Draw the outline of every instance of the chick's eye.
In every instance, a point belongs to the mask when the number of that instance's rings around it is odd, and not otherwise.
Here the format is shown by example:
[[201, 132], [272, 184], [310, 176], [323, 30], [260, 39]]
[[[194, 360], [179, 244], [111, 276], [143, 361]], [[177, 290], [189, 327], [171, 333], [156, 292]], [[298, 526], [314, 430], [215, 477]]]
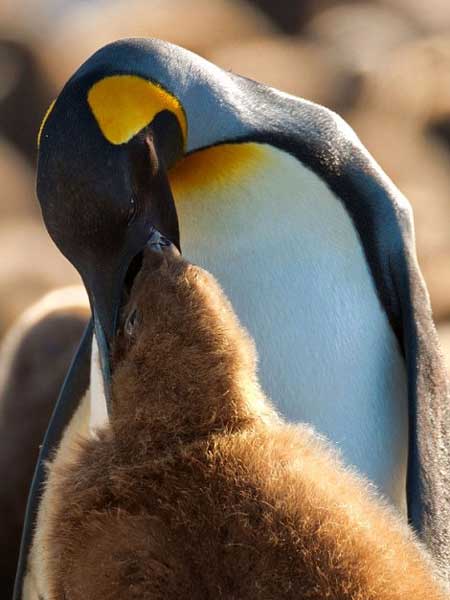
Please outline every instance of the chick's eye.
[[131, 196], [129, 206], [127, 218], [127, 224], [130, 225], [134, 220], [136, 216], [137, 210], [137, 202], [135, 196], [133, 196], [135, 195]]
[[136, 325], [138, 321], [138, 316], [137, 309], [134, 309], [129, 315], [126, 320], [124, 326], [124, 331], [126, 336], [131, 337], [132, 337], [133, 334], [135, 330]]

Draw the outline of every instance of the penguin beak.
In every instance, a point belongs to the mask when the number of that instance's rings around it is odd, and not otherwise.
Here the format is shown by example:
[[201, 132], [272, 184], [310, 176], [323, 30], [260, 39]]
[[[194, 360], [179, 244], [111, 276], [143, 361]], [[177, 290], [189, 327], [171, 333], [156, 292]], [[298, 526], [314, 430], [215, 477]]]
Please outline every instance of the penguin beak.
[[127, 269], [112, 270], [109, 274], [107, 269], [98, 269], [92, 276], [86, 286], [89, 293], [94, 325], [94, 332], [97, 343], [102, 386], [107, 413], [110, 414], [111, 408], [111, 379], [112, 373], [110, 357], [117, 329], [118, 316], [125, 299], [142, 264], [142, 257], [147, 249], [159, 252], [165, 251], [179, 255], [179, 242], [175, 244], [157, 230], [153, 229], [147, 243], [144, 248], [131, 262]]
[[94, 334], [97, 342], [99, 359], [98, 367], [101, 372], [101, 378], [104, 397], [108, 414], [110, 414], [111, 406], [111, 375], [110, 354], [116, 331], [116, 325], [123, 295], [125, 273], [118, 271], [110, 273], [106, 270], [99, 269], [90, 277], [90, 281], [86, 283], [86, 287], [89, 291], [90, 302], [93, 316], [94, 328]]

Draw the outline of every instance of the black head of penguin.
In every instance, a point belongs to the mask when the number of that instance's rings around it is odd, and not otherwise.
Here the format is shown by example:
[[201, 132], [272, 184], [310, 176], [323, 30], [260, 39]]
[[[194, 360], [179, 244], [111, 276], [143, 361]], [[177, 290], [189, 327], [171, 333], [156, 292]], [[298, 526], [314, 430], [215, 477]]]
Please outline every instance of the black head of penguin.
[[86, 101], [86, 91], [91, 83], [82, 80], [82, 85], [71, 81], [62, 92], [47, 119], [40, 141], [37, 183], [37, 193], [48, 232], [60, 250], [79, 271], [89, 294], [104, 377], [108, 377], [108, 353], [114, 333], [124, 284], [127, 274], [133, 275], [139, 262], [139, 254], [155, 229], [179, 248], [180, 244], [177, 214], [167, 177], [167, 170], [181, 155], [183, 148], [183, 137], [177, 118], [170, 112], [165, 110], [157, 114], [150, 124], [125, 143], [112, 144], [103, 135]]

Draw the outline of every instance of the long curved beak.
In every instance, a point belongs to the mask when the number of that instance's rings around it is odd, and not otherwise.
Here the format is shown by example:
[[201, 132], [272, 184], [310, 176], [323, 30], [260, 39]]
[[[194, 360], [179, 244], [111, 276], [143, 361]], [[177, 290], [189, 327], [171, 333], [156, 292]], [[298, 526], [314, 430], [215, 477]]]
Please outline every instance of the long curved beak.
[[[107, 414], [111, 415], [111, 368], [110, 355], [117, 329], [118, 318], [123, 301], [127, 285], [131, 286], [132, 282], [138, 271], [138, 268], [133, 269], [131, 273], [128, 265], [128, 269], [124, 268], [110, 271], [98, 267], [92, 275], [90, 282], [86, 282], [86, 286], [89, 291], [94, 327], [94, 333], [98, 350], [98, 365], [91, 365], [91, 394], [100, 394], [101, 398], [94, 398], [95, 402], [105, 404]], [[157, 230], [153, 229], [146, 245], [135, 258], [139, 266], [142, 255], [147, 246], [155, 250], [161, 250], [162, 247], [171, 246], [178, 250], [178, 246], [174, 244]], [[96, 370], [100, 372], [96, 378]]]
[[[89, 274], [89, 281], [85, 281], [89, 296], [93, 318], [94, 332], [98, 350], [98, 365], [92, 364], [91, 368], [92, 388], [91, 393], [100, 394], [104, 397], [92, 399], [97, 403], [105, 403], [107, 415], [111, 414], [111, 375], [110, 354], [116, 331], [118, 317], [122, 301], [125, 279], [125, 269], [109, 269], [101, 265]], [[95, 374], [95, 370], [101, 372]]]

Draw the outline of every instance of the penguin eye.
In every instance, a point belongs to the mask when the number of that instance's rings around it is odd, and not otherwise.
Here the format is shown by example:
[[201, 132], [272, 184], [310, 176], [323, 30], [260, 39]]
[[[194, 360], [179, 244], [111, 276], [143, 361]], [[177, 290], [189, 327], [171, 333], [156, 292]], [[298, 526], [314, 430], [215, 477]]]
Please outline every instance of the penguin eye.
[[127, 221], [127, 225], [130, 225], [134, 220], [136, 216], [137, 212], [137, 203], [136, 199], [134, 195], [132, 195], [130, 199], [129, 210], [128, 209]]
[[124, 325], [124, 332], [127, 337], [132, 337], [135, 331], [136, 326], [138, 322], [138, 313], [137, 309], [133, 309], [127, 318]]

